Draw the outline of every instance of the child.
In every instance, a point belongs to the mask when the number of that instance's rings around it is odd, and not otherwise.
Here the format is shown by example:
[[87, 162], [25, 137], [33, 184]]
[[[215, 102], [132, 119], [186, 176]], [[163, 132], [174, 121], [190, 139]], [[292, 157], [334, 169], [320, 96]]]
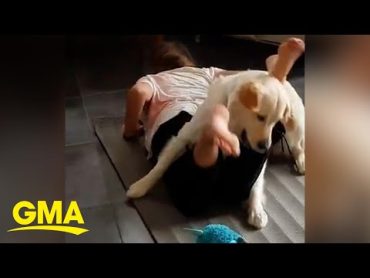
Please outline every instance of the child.
[[[240, 145], [240, 155], [236, 157], [236, 151], [232, 148], [233, 144], [238, 138], [228, 130], [229, 112], [225, 106], [218, 105], [209, 118], [209, 124], [196, 144], [187, 151], [171, 165], [163, 177], [167, 190], [175, 205], [184, 215], [189, 216], [199, 214], [209, 207], [214, 201], [239, 202], [246, 200], [249, 196], [250, 190], [258, 176], [267, 157], [267, 153], [262, 154]], [[184, 46], [168, 43], [159, 51], [158, 68], [167, 70], [159, 73], [145, 76], [139, 79], [129, 92], [127, 97], [126, 112], [123, 129], [123, 137], [129, 140], [140, 135], [144, 129], [139, 122], [141, 115], [145, 114], [144, 126], [145, 132], [145, 145], [150, 157], [156, 162], [161, 151], [169, 139], [177, 134], [184, 124], [191, 120], [197, 109], [207, 96], [209, 85], [217, 78], [222, 75], [234, 74], [238, 71], [227, 71], [216, 67], [202, 68], [196, 67], [194, 60]], [[274, 129], [272, 139], [274, 144], [279, 140], [284, 129], [280, 123]]]

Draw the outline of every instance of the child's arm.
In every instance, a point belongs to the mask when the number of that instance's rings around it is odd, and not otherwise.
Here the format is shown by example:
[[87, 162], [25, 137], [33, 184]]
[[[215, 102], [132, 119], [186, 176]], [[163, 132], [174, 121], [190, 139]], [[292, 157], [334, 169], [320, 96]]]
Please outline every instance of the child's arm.
[[141, 125], [139, 124], [139, 120], [141, 116], [144, 106], [147, 102], [151, 100], [153, 93], [152, 88], [148, 84], [144, 83], [138, 83], [130, 89], [127, 96], [126, 107], [126, 113], [124, 122], [123, 133], [124, 138], [128, 139], [139, 135], [142, 129]]

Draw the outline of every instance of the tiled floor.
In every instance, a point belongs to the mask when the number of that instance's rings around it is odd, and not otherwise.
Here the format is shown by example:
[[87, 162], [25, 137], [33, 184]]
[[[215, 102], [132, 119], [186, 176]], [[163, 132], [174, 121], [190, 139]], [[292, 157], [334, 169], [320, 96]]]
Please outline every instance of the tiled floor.
[[83, 100], [80, 96], [76, 96], [78, 97], [67, 98], [65, 103], [66, 107], [65, 114], [65, 132], [66, 136], [65, 141], [66, 145], [70, 145], [77, 144], [94, 142], [95, 138], [92, 131], [92, 127], [89, 123], [89, 119], [86, 113], [86, 109], [83, 104]]
[[87, 208], [115, 203], [122, 201], [124, 194], [121, 183], [111, 166], [109, 161], [104, 151], [99, 143], [86, 143], [82, 144], [66, 147], [65, 156], [66, 183], [65, 192], [67, 201], [78, 200], [79, 207]]
[[110, 92], [109, 91], [103, 94], [98, 94], [86, 96], [84, 98], [84, 103], [90, 120], [101, 117], [122, 117], [125, 110], [124, 97], [126, 93], [125, 89]]
[[[69, 236], [65, 237], [67, 242], [125, 242], [153, 242], [153, 238], [147, 228], [136, 208], [126, 203], [124, 187], [120, 178], [94, 133], [93, 126], [96, 119], [106, 117], [113, 118], [122, 117], [124, 112], [125, 93], [131, 84], [142, 75], [145, 70], [134, 48], [125, 46], [123, 41], [112, 39], [102, 42], [103, 39], [91, 39], [90, 44], [76, 40], [76, 50], [74, 56], [74, 64], [70, 72], [65, 104], [66, 110], [66, 130], [65, 153], [66, 185], [66, 199], [73, 199], [78, 201], [85, 217], [86, 225], [91, 231], [79, 237]], [[264, 68], [264, 61], [267, 55], [274, 53], [275, 47], [267, 45], [235, 41], [227, 42], [217, 45], [215, 41], [211, 39], [198, 44], [191, 40], [186, 41], [190, 50], [201, 65], [206, 66], [210, 65], [229, 69]], [[298, 64], [292, 75], [298, 85], [297, 90], [303, 95], [303, 65]], [[297, 206], [302, 205], [293, 203]]]
[[[66, 110], [72, 110], [84, 111], [78, 114], [80, 119], [78, 122], [83, 129], [79, 129], [79, 125], [71, 126], [71, 132], [76, 136], [70, 137], [69, 144], [65, 148], [65, 189], [67, 201], [76, 200], [81, 208], [84, 216], [86, 225], [91, 231], [78, 237], [70, 236], [65, 237], [67, 242], [123, 242], [127, 243], [144, 242], [151, 242], [153, 241], [142, 220], [136, 209], [127, 203], [124, 188], [101, 145], [97, 141], [87, 122], [93, 119], [86, 111], [82, 101], [75, 101], [80, 99], [73, 98], [66, 101]], [[104, 104], [99, 109], [104, 111]], [[85, 118], [80, 115], [85, 113]], [[103, 113], [98, 115], [105, 116]], [[66, 113], [67, 116], [72, 113]]]
[[[112, 47], [104, 47], [97, 39], [88, 40], [91, 44], [88, 51], [81, 55], [81, 40], [76, 40], [75, 59], [67, 84], [69, 89], [66, 95], [65, 104], [66, 108], [65, 119], [66, 131], [65, 152], [66, 200], [77, 200], [85, 219], [86, 227], [91, 231], [78, 237], [71, 235], [66, 236], [66, 242], [79, 243], [97, 242], [102, 243], [122, 243], [154, 242], [145, 226], [137, 210], [126, 202], [125, 192], [121, 182], [112, 165], [94, 133], [93, 126], [94, 119], [101, 117], [121, 117], [124, 112], [124, 95], [126, 88], [139, 76], [127, 77], [130, 72], [126, 67], [131, 66], [132, 62], [132, 53], [124, 49], [117, 52], [117, 45], [111, 44]], [[131, 64], [127, 63], [131, 58]], [[123, 65], [122, 69], [118, 65]], [[135, 68], [131, 72], [135, 73]]]

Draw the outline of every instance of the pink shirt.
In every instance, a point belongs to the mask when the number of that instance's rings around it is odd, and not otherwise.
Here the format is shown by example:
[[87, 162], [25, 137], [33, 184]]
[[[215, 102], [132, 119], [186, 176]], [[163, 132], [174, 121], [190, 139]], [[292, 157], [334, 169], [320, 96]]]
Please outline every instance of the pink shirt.
[[145, 146], [151, 157], [151, 142], [154, 135], [160, 125], [174, 117], [183, 110], [194, 116], [197, 109], [203, 102], [207, 96], [209, 86], [218, 76], [218, 74], [225, 70], [213, 67], [207, 68], [184, 67], [155, 74], [147, 75], [139, 79], [137, 83], [143, 82], [149, 85], [153, 91], [153, 96], [146, 114], [146, 118], [143, 119], [145, 130]]

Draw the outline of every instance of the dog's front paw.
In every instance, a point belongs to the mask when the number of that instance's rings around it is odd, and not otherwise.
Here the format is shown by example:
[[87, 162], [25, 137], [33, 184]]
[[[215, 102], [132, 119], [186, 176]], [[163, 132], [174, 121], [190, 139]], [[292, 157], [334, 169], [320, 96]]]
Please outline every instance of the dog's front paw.
[[299, 174], [304, 175], [305, 173], [305, 156], [303, 153], [299, 155], [296, 161], [297, 166], [297, 170]]
[[262, 204], [249, 208], [248, 222], [249, 224], [259, 229], [260, 229], [266, 226], [268, 222], [268, 218], [267, 214], [264, 209], [262, 205]]
[[148, 188], [146, 185], [146, 184], [145, 180], [140, 180], [130, 186], [129, 190], [126, 192], [126, 196], [129, 198], [134, 199], [142, 197], [147, 193], [148, 189]]

